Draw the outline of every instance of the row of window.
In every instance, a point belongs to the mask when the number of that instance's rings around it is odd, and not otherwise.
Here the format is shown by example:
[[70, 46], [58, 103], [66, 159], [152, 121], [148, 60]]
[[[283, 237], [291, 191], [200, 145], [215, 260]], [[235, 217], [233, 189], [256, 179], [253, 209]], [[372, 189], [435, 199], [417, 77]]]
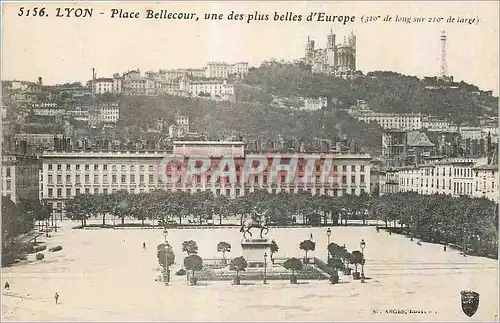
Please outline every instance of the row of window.
[[[108, 164], [82, 164], [84, 165], [78, 164], [48, 164], [48, 170], [53, 170], [55, 169], [60, 170], [64, 169], [68, 171], [73, 170], [81, 170], [83, 165], [84, 170], [88, 171], [92, 168], [95, 171], [100, 170], [104, 170], [104, 171], [108, 170]], [[111, 169], [114, 171], [117, 171], [119, 166], [120, 166], [121, 171], [125, 171], [129, 168], [133, 173], [136, 169], [135, 165], [130, 165], [130, 167], [127, 165], [111, 165]], [[146, 169], [144, 165], [140, 165], [139, 169], [142, 173]], [[150, 165], [148, 167], [149, 172], [154, 172], [154, 166]]]
[[[64, 191], [65, 195], [63, 197], [63, 189], [59, 188], [55, 190], [49, 187], [47, 196], [44, 198], [65, 198], [73, 196], [72, 189], [68, 188]], [[314, 194], [319, 195], [342, 196], [348, 194], [348, 192], [353, 195], [357, 194], [356, 193], [356, 189], [351, 189], [349, 192], [347, 189], [335, 190], [325, 190], [323, 194], [320, 189], [316, 189]], [[83, 189], [77, 188], [76, 187], [74, 195], [84, 194], [99, 194], [99, 188], [87, 188]], [[103, 188], [101, 192], [103, 194], [107, 194], [114, 193], [119, 190], [115, 188], [111, 189]], [[138, 188], [131, 188], [129, 193], [142, 193], [147, 192], [144, 188], [136, 189]], [[185, 191], [188, 193], [202, 192], [202, 189], [198, 188], [198, 189], [193, 188]], [[239, 188], [235, 189], [235, 196], [241, 196], [244, 191]], [[226, 196], [231, 196], [231, 189], [225, 189]], [[221, 189], [215, 189], [215, 195], [221, 195]], [[312, 188], [304, 188], [303, 191], [313, 192]], [[276, 195], [277, 189], [273, 189], [269, 192]], [[365, 193], [365, 189], [361, 189], [360, 192], [361, 194]], [[174, 191], [180, 192], [183, 190], [181, 189], [177, 189]], [[290, 193], [290, 189], [285, 189], [286, 192]], [[298, 192], [298, 190], [292, 190], [292, 192]], [[168, 192], [172, 190], [167, 189]]]
[[[63, 175], [56, 175], [56, 184], [72, 184], [72, 176], [68, 174], [65, 178], [65, 182], [63, 182]], [[120, 179], [121, 179], [120, 183], [135, 183], [137, 177], [133, 174], [127, 175], [121, 175]], [[111, 184], [118, 184], [118, 176], [113, 174], [111, 177]], [[99, 175], [94, 175], [92, 184], [97, 184], [101, 182]], [[75, 184], [81, 184], [81, 174], [75, 174]], [[102, 183], [107, 185], [109, 178], [107, 174], [102, 175]], [[202, 176], [199, 175], [194, 176], [194, 181], [198, 184], [202, 182]], [[84, 182], [87, 184], [91, 184], [89, 174], [84, 174]], [[52, 174], [48, 174], [48, 184], [54, 184], [54, 178]], [[151, 173], [148, 177], [148, 183], [155, 183], [155, 177]], [[356, 184], [356, 175], [351, 175], [349, 184]], [[258, 175], [254, 175], [252, 183], [259, 184], [259, 179]], [[342, 184], [348, 184], [347, 175], [342, 175]], [[145, 183], [145, 177], [142, 173], [139, 177], [139, 183]], [[265, 174], [262, 179], [262, 184], [268, 184], [268, 178]], [[360, 175], [360, 183], [365, 184], [365, 175]], [[286, 176], [281, 176], [279, 183], [286, 183]], [[222, 183], [229, 183], [229, 177], [222, 177]], [[316, 175], [315, 180], [316, 184], [321, 182], [321, 177]], [[177, 183], [181, 183], [185, 179], [180, 176], [177, 179]], [[206, 182], [211, 182], [211, 175], [206, 175]], [[241, 184], [241, 177], [236, 175], [236, 182]], [[221, 177], [217, 177], [216, 183], [221, 183]], [[167, 181], [170, 181], [171, 176], [167, 175]]]
[[[48, 164], [48, 171], [56, 169], [61, 170], [65, 169], [65, 170], [69, 171], [73, 169], [76, 170], [81, 170], [83, 165], [85, 171], [90, 171], [91, 167], [94, 171], [101, 170], [108, 171], [108, 164], [52, 164]], [[118, 171], [118, 166], [120, 166], [121, 171], [126, 171], [128, 167], [125, 165], [111, 165], [111, 169], [114, 171]], [[348, 169], [348, 165], [342, 165], [342, 171], [347, 173]], [[149, 164], [148, 168], [149, 172], [154, 172], [155, 167]], [[356, 172], [356, 165], [351, 165], [350, 170], [352, 172]], [[144, 165], [140, 165], [139, 169], [142, 173], [146, 169]], [[304, 172], [304, 166], [300, 165], [298, 166], [299, 172]], [[360, 165], [360, 172], [365, 172], [365, 165]], [[136, 169], [135, 165], [130, 165], [130, 171], [135, 171]], [[318, 173], [321, 169], [320, 165], [316, 165], [315, 169]], [[334, 164], [334, 172], [338, 172], [338, 166]], [[241, 166], [237, 165], [236, 168], [237, 172], [241, 170]], [[193, 170], [200, 166], [202, 165], [194, 165]], [[176, 170], [181, 171], [181, 166], [178, 166]], [[10, 175], [10, 169], [7, 168], [9, 173]]]

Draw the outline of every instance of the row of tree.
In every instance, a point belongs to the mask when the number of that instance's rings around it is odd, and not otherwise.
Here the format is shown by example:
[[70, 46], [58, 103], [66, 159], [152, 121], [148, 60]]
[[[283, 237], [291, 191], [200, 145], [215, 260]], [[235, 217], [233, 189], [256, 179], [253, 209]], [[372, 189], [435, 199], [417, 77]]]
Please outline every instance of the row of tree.
[[186, 192], [170, 192], [162, 190], [158, 190], [148, 193], [130, 194], [125, 191], [120, 191], [110, 194], [79, 195], [66, 203], [66, 212], [73, 220], [82, 220], [82, 225], [86, 226], [86, 219], [90, 217], [102, 217], [104, 226], [111, 216], [120, 218], [123, 224], [127, 216], [144, 221], [150, 219], [166, 224], [170, 223], [181, 224], [186, 217], [195, 217], [200, 224], [209, 220], [222, 224], [223, 219], [229, 216], [253, 216], [266, 210], [267, 224], [280, 225], [289, 225], [297, 222], [297, 218], [302, 219], [302, 224], [317, 225], [347, 225], [348, 220], [362, 220], [364, 225], [368, 219], [384, 221], [386, 226], [398, 224], [407, 234], [426, 239], [453, 243], [473, 240], [478, 247], [483, 247], [496, 240], [497, 232], [495, 213], [496, 203], [483, 198], [455, 197], [440, 194], [430, 195], [422, 195], [412, 192], [401, 193], [381, 196], [370, 196], [366, 194], [335, 197], [323, 195], [312, 195], [308, 192], [270, 194], [264, 190], [256, 190], [243, 196], [233, 199], [222, 196], [215, 196], [208, 191], [191, 194]]

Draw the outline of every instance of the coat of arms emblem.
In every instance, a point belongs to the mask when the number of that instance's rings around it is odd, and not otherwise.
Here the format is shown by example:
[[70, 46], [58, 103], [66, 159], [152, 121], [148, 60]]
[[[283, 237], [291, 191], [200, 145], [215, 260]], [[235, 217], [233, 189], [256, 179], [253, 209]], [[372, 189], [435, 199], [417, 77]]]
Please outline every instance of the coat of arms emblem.
[[468, 316], [471, 317], [475, 314], [478, 308], [479, 304], [479, 295], [477, 292], [466, 290], [462, 291], [461, 292], [461, 303], [463, 312]]

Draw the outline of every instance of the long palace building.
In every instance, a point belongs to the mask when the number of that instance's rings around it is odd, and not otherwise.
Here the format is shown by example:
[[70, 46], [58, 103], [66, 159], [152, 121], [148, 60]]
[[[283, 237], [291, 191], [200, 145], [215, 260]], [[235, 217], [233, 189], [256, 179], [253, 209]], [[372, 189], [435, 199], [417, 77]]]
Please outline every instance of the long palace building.
[[[40, 198], [52, 204], [57, 215], [64, 212], [64, 201], [78, 194], [109, 194], [121, 190], [125, 190], [131, 193], [149, 192], [157, 189], [161, 189], [174, 192], [178, 191], [194, 193], [209, 190], [216, 195], [223, 195], [233, 198], [252, 191], [257, 187], [266, 189], [271, 193], [309, 191], [313, 195], [341, 196], [347, 194], [359, 194], [370, 191], [370, 156], [363, 154], [339, 154], [301, 153], [298, 158], [296, 177], [306, 176], [306, 166], [308, 160], [315, 160], [309, 175], [312, 180], [306, 182], [285, 180], [287, 171], [278, 171], [273, 181], [268, 170], [250, 176], [245, 180], [241, 180], [245, 159], [251, 156], [268, 161], [269, 168], [278, 157], [285, 165], [293, 154], [252, 153], [245, 151], [244, 142], [196, 142], [182, 141], [175, 142], [172, 153], [148, 152], [47, 152], [43, 154], [39, 185]], [[233, 158], [236, 170], [236, 181], [221, 177], [216, 181], [210, 178], [212, 173], [194, 174], [188, 183], [182, 170], [188, 166], [190, 156], [206, 156], [211, 162], [211, 168], [229, 156]], [[170, 156], [187, 156], [181, 165], [164, 167], [163, 161]], [[174, 181], [166, 181], [165, 177], [171, 176], [173, 166], [183, 174]], [[329, 168], [333, 171], [327, 181], [322, 180], [326, 161], [330, 161]]]

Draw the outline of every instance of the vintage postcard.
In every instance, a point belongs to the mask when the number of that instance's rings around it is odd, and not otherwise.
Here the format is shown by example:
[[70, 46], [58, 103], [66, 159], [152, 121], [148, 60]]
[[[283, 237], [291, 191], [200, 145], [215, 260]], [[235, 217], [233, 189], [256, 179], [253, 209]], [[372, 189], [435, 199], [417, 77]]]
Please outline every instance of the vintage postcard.
[[2, 321], [328, 321], [332, 322], [465, 321], [498, 322], [499, 276], [498, 267], [499, 1], [157, 1], [84, 1], [70, 2], [2, 1], [1, 18], [1, 227], [2, 242], [1, 299]]

